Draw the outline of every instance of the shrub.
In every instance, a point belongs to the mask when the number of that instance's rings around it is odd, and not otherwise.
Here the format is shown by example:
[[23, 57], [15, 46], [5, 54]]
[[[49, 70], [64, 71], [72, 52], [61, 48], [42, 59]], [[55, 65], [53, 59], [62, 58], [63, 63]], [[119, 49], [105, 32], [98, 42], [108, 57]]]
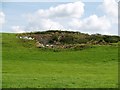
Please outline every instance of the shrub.
[[71, 35], [67, 35], [63, 36], [60, 40], [61, 43], [70, 44], [74, 44], [74, 37]]

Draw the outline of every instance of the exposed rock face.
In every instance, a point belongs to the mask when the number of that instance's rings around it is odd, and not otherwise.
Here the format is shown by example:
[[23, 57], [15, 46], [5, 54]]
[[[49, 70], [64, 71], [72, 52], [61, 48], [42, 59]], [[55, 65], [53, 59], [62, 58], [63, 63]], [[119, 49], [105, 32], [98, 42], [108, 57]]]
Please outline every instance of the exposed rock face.
[[39, 34], [37, 35], [33, 35], [33, 36], [35, 39], [36, 40], [43, 44], [44, 45], [48, 44], [51, 38], [51, 35], [45, 35]]

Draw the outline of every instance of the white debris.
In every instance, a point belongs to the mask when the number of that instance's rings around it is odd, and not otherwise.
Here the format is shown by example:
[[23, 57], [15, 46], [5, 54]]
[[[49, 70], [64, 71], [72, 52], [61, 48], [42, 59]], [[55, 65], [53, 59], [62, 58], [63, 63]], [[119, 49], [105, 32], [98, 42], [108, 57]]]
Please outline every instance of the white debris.
[[34, 38], [26, 36], [21, 36], [18, 38], [22, 39], [33, 40], [34, 40]]
[[52, 47], [54, 45], [49, 45]]
[[49, 47], [48, 43], [46, 46]]

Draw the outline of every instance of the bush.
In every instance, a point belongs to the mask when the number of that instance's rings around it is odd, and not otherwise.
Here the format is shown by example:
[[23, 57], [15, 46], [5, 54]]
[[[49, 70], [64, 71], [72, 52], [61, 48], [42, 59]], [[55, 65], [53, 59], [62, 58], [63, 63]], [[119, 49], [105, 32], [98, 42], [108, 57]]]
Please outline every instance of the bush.
[[117, 36], [104, 36], [104, 41], [108, 43], [117, 43], [119, 41], [119, 37]]
[[53, 43], [58, 41], [58, 36], [57, 35], [53, 35], [49, 41], [50, 44], [54, 44]]
[[74, 37], [71, 35], [67, 35], [63, 36], [60, 40], [61, 43], [70, 44], [74, 44]]

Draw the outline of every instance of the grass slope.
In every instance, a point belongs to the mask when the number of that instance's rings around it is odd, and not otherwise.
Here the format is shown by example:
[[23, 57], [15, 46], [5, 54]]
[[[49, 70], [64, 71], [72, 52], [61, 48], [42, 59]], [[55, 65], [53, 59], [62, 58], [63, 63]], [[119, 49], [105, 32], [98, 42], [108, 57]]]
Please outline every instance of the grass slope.
[[94, 46], [94, 48], [89, 48], [84, 50], [78, 51], [66, 51], [54, 52], [49, 50], [45, 51], [34, 47], [34, 41], [23, 41], [17, 38], [15, 34], [3, 34], [2, 43], [3, 46], [2, 51], [2, 56], [3, 60], [2, 63], [2, 68], [3, 88], [113, 88], [118, 87], [118, 48], [114, 46]]

